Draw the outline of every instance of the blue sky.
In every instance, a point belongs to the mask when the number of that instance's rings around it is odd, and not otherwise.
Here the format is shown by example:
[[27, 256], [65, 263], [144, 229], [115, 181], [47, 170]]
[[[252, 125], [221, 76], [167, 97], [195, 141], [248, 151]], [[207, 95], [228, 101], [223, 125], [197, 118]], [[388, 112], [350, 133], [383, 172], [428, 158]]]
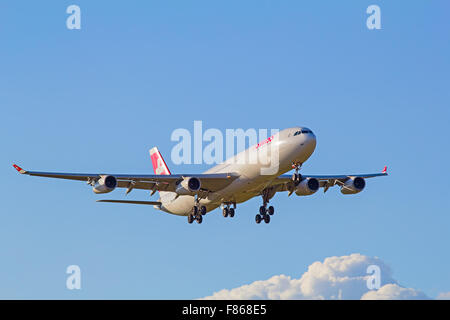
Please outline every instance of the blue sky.
[[[299, 277], [312, 262], [328, 257], [359, 253], [384, 259], [402, 285], [421, 289], [431, 297], [450, 290], [449, 258], [449, 139], [450, 7], [447, 1], [304, 1], [136, 1], [132, 2], [80, 1], [37, 2], [3, 1], [0, 5], [0, 103], [1, 165], [0, 282], [0, 298], [111, 298], [188, 299], [206, 296], [224, 288], [232, 288], [280, 274]], [[149, 207], [94, 203], [99, 197], [84, 183], [21, 176], [10, 166], [14, 162], [29, 170], [81, 172], [152, 173], [148, 150], [157, 144], [173, 172], [203, 172], [207, 165], [173, 165], [170, 159], [172, 131], [178, 128], [193, 129], [193, 120], [202, 120], [204, 128], [284, 128], [300, 124], [311, 128], [317, 136], [317, 150], [302, 169], [304, 173], [325, 174], [376, 172], [388, 164], [390, 177], [369, 180], [365, 192], [345, 197], [336, 189], [302, 198], [279, 193], [272, 201], [277, 211], [269, 225], [256, 225], [253, 220], [261, 201], [259, 197], [239, 206], [235, 219], [224, 219], [218, 210], [206, 216], [202, 225], [188, 225], [185, 218], [164, 214]], [[82, 291], [68, 291], [65, 286], [67, 265], [78, 264], [82, 272]], [[66, 7], [72, 4], [80, 5], [82, 17], [81, 30], [66, 29]], [[380, 5], [382, 30], [367, 30], [365, 9], [372, 4]], [[148, 192], [133, 190], [129, 199], [148, 199]], [[123, 189], [105, 197], [123, 199]]]

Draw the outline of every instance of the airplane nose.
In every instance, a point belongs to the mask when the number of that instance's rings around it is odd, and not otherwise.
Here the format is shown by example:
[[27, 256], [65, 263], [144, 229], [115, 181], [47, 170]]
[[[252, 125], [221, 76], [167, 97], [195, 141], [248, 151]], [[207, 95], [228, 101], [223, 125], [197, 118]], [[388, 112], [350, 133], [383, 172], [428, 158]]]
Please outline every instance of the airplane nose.
[[312, 133], [311, 132], [311, 137], [307, 140], [309, 140], [309, 143], [314, 151], [315, 148], [316, 146], [316, 136]]
[[311, 155], [313, 151], [314, 152], [316, 145], [316, 137], [312, 131], [308, 128], [303, 127], [294, 134], [294, 136], [299, 136], [300, 140], [300, 147], [304, 150], [305, 150], [307, 154]]
[[308, 137], [304, 143], [304, 145], [307, 149], [309, 154], [311, 154], [314, 152], [316, 145], [316, 137], [311, 131], [308, 135]]

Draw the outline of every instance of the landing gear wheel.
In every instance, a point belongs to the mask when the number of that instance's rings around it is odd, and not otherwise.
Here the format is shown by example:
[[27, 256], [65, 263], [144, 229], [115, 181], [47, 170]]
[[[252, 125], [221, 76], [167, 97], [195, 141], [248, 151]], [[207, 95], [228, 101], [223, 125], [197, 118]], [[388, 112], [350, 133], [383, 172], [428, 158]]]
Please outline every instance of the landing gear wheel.
[[300, 167], [301, 169], [302, 163], [294, 162], [293, 161], [292, 166], [295, 170], [295, 171], [292, 176], [292, 180], [296, 186], [297, 185], [298, 185], [302, 179], [302, 175], [298, 173], [300, 172], [299, 171]]
[[205, 206], [201, 206], [200, 209], [200, 211], [201, 215], [205, 215], [207, 211], [206, 207]]
[[263, 218], [265, 223], [268, 224], [270, 221], [270, 216], [266, 214]]
[[226, 208], [223, 208], [223, 217], [228, 217], [229, 212], [228, 208], [224, 207]]
[[266, 207], [265, 206], [261, 206], [259, 210], [260, 214], [263, 215], [266, 213]]
[[262, 219], [261, 215], [257, 214], [255, 217], [255, 221], [257, 224], [261, 224], [260, 223]]
[[232, 219], [234, 216], [235, 212], [234, 208], [230, 208], [229, 211], [229, 215]]
[[275, 214], [274, 213], [274, 207], [273, 206], [269, 206], [268, 210], [268, 214], [271, 215]]
[[197, 215], [196, 220], [198, 224], [201, 224], [202, 222], [202, 215]]
[[198, 213], [198, 207], [196, 206], [195, 205], [192, 209], [192, 213], [195, 217]]
[[302, 175], [300, 174], [294, 173], [292, 176], [292, 180], [296, 186], [297, 185], [298, 185], [302, 179]]
[[188, 223], [191, 224], [192, 224], [194, 220], [194, 216], [191, 214], [189, 214], [188, 217]]

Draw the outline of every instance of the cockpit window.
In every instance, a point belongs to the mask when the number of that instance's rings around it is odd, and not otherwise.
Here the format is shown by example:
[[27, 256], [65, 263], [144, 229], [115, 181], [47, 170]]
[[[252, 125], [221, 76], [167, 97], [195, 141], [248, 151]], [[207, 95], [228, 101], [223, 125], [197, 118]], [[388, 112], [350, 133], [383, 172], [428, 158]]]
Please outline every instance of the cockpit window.
[[312, 131], [307, 129], [303, 129], [298, 131], [296, 132], [295, 132], [293, 136], [296, 136], [300, 134], [305, 134], [312, 133]]

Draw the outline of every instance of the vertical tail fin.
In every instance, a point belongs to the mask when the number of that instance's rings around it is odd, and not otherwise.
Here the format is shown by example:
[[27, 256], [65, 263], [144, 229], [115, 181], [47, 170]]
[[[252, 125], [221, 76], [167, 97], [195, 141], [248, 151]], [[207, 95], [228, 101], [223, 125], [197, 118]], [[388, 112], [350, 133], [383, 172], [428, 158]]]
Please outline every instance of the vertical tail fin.
[[149, 150], [154, 172], [157, 175], [169, 175], [171, 174], [161, 154], [157, 148], [156, 146]]

